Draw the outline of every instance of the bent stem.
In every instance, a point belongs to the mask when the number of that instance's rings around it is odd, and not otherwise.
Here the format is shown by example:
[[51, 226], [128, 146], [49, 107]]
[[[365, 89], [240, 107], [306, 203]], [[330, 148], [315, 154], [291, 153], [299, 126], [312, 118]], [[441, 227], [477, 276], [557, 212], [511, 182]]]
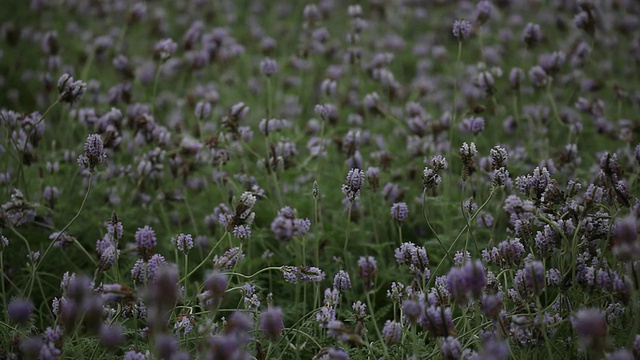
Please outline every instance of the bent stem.
[[186, 279], [190, 277], [192, 275], [198, 270], [210, 259], [214, 252], [214, 251], [221, 242], [226, 236], [230, 234], [227, 230], [225, 232], [215, 245], [212, 248], [207, 255], [205, 259], [201, 261], [198, 265], [181, 279], [180, 282], [186, 282]]
[[32, 291], [34, 280], [35, 275], [40, 267], [44, 261], [47, 255], [53, 246], [53, 245], [66, 230], [75, 222], [82, 212], [92, 188], [93, 177], [94, 173], [90, 172], [87, 191], [86, 192], [82, 202], [78, 211], [76, 214], [49, 244], [47, 248], [34, 267], [34, 276], [31, 277], [28, 284], [29, 284], [28, 289], [29, 288], [27, 297], [30, 297]]
[[[488, 203], [492, 198], [496, 191], [497, 187], [492, 187], [491, 191], [489, 195], [482, 205], [478, 207], [478, 208], [469, 219], [466, 225], [461, 230], [451, 244], [448, 249], [447, 253], [450, 253], [453, 249], [462, 235], [462, 234], [466, 232], [469, 227], [468, 223], [469, 224], [472, 222]], [[441, 260], [433, 274], [437, 274], [438, 271], [444, 262]], [[429, 287], [432, 283], [432, 281], [435, 281], [436, 276], [431, 276], [429, 280]]]
[[423, 217], [425, 220], [429, 228], [432, 232], [436, 238], [436, 239], [442, 248], [445, 252], [448, 258], [453, 262], [453, 258], [450, 254], [449, 250], [445, 246], [439, 237], [437, 233], [433, 228], [426, 214], [426, 205], [425, 207], [426, 199], [426, 189], [424, 189], [422, 195], [422, 211]]

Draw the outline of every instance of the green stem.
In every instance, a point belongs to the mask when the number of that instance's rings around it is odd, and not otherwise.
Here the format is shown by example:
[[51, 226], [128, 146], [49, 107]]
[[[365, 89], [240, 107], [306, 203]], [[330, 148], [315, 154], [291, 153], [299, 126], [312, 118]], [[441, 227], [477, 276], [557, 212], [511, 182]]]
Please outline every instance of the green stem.
[[350, 235], [351, 223], [351, 217], [353, 205], [353, 202], [350, 202], [348, 211], [347, 220], [347, 225], [346, 234], [343, 251], [343, 255], [345, 256], [345, 260], [346, 262], [346, 257], [349, 239]]
[[452, 158], [453, 140], [453, 135], [455, 127], [456, 119], [456, 99], [458, 83], [458, 79], [460, 63], [462, 48], [462, 41], [458, 41], [458, 49], [457, 56], [454, 73], [454, 84], [452, 98], [451, 112], [450, 116], [449, 137], [449, 158]]
[[448, 258], [453, 262], [453, 258], [450, 254], [448, 249], [445, 246], [439, 237], [437, 233], [433, 228], [426, 214], [426, 189], [424, 189], [422, 195], [422, 211], [423, 217], [425, 220], [430, 230], [431, 230], [435, 237], [438, 242], [445, 252]]
[[[49, 244], [47, 248], [40, 258], [40, 259], [34, 267], [34, 275], [42, 264], [51, 249], [53, 245], [59, 238], [76, 220], [80, 215], [85, 205], [91, 190], [92, 186], [93, 178], [94, 174], [92, 171], [89, 176], [88, 187], [82, 202], [78, 211], [74, 217], [67, 224]], [[29, 280], [29, 286], [28, 297], [30, 297], [33, 285], [34, 280], [33, 277]]]
[[215, 245], [212, 248], [207, 255], [205, 259], [196, 266], [192, 271], [187, 274], [179, 281], [184, 282], [185, 282], [187, 278], [194, 274], [197, 270], [198, 270], [210, 259], [214, 252], [214, 251], [223, 239], [228, 235], [230, 235], [229, 232], [225, 231], [225, 232]]
[[[469, 219], [469, 223], [475, 219], [476, 217], [488, 203], [493, 196], [496, 190], [496, 187], [492, 187], [491, 191], [489, 195], [485, 201], [474, 213]], [[462, 235], [468, 228], [468, 225], [465, 225], [461, 231], [458, 234], [451, 244], [446, 253], [450, 253], [455, 246]], [[436, 270], [431, 274], [435, 275], [444, 263], [445, 262], [441, 261], [436, 268]], [[429, 280], [429, 285], [435, 280], [436, 276], [432, 276]]]
[[7, 297], [5, 293], [5, 280], [4, 282], [5, 275], [3, 259], [3, 251], [0, 251], [0, 273], [1, 271], [0, 278], [0, 284], [2, 293], [2, 297], [3, 309], [7, 309], [7, 300], [6, 302]]
[[159, 82], [159, 78], [163, 64], [164, 63], [160, 63], [157, 70], [156, 71], [154, 78], [154, 82], [152, 96], [152, 102], [151, 100], [152, 105], [151, 114], [154, 115], [155, 113], [156, 98], [158, 82]]
[[380, 339], [383, 350], [385, 356], [383, 357], [386, 359], [392, 359], [389, 355], [388, 349], [386, 343], [385, 345], [384, 339], [380, 330], [377, 323], [373, 305], [371, 301], [369, 291], [368, 292], [365, 288], [365, 293], [367, 302], [371, 316], [372, 321], [374, 326], [374, 328], [379, 339]]

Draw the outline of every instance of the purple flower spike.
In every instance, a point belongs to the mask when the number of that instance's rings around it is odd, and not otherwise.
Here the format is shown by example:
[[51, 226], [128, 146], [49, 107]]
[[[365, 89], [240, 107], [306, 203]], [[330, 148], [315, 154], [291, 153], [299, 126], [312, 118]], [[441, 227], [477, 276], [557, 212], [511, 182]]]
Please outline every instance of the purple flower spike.
[[105, 162], [107, 156], [104, 150], [104, 145], [100, 135], [96, 134], [92, 134], [87, 137], [85, 142], [83, 154], [78, 157], [77, 161], [80, 166], [84, 168], [89, 169], [92, 173], [95, 169], [95, 167]]
[[571, 323], [579, 338], [583, 345], [587, 348], [594, 351], [602, 350], [607, 336], [608, 329], [605, 315], [600, 310], [594, 309], [581, 309], [571, 317]]
[[464, 40], [464, 39], [468, 38], [471, 32], [471, 24], [469, 21], [465, 20], [455, 20], [453, 26], [453, 30], [452, 30], [454, 37], [455, 37], [460, 41]]
[[392, 219], [396, 221], [401, 223], [405, 221], [408, 216], [408, 207], [406, 203], [405, 202], [402, 202], [398, 203], [394, 203], [391, 208], [391, 215]]
[[8, 304], [7, 311], [10, 320], [14, 323], [20, 324], [24, 324], [28, 322], [30, 318], [31, 314], [33, 310], [33, 306], [31, 302], [27, 300], [18, 298], [12, 301]]
[[276, 342], [279, 338], [281, 334], [284, 329], [283, 316], [283, 310], [279, 307], [274, 307], [262, 312], [260, 319], [260, 328], [267, 338], [272, 342]]

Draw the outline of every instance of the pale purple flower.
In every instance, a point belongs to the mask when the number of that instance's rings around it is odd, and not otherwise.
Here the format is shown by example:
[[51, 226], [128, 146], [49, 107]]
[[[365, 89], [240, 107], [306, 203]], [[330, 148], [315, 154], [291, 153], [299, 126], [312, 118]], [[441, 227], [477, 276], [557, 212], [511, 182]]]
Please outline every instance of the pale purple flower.
[[186, 254], [189, 250], [193, 248], [194, 244], [193, 239], [191, 234], [182, 234], [182, 233], [177, 236], [171, 238], [171, 243], [175, 245], [179, 251], [181, 251]]
[[96, 134], [92, 134], [87, 137], [85, 142], [83, 154], [78, 157], [77, 161], [80, 166], [93, 172], [95, 169], [95, 167], [101, 164], [106, 161], [107, 156], [104, 150], [104, 145], [100, 135]]
[[393, 345], [399, 342], [401, 338], [402, 332], [402, 325], [398, 322], [390, 320], [387, 320], [382, 330], [382, 336], [386, 345]]
[[343, 293], [348, 289], [351, 288], [351, 283], [349, 275], [346, 271], [342, 270], [341, 270], [335, 275], [334, 280], [334, 288], [338, 290]]
[[608, 330], [605, 315], [600, 310], [592, 308], [585, 308], [577, 311], [571, 318], [571, 323], [573, 328], [576, 332], [583, 345], [590, 349], [601, 349], [607, 336]]
[[467, 20], [455, 20], [453, 24], [453, 30], [452, 30], [454, 37], [455, 37], [460, 41], [464, 40], [464, 39], [468, 38], [471, 32], [471, 23]]
[[164, 61], [170, 58], [174, 54], [177, 49], [177, 43], [169, 38], [158, 41], [154, 47], [154, 51], [161, 60]]
[[85, 92], [87, 87], [86, 83], [80, 80], [75, 80], [72, 76], [67, 73], [61, 75], [58, 81], [57, 86], [59, 93], [59, 97], [60, 101], [68, 103], [72, 105], [78, 101], [79, 101]]
[[406, 203], [405, 202], [401, 202], [399, 203], [394, 203], [391, 208], [391, 211], [390, 211], [392, 219], [401, 223], [405, 221], [407, 219], [408, 215], [408, 207]]
[[283, 314], [282, 308], [278, 307], [271, 307], [261, 313], [260, 318], [260, 322], [259, 326], [261, 330], [268, 340], [272, 342], [276, 342], [280, 337], [281, 334], [284, 329]]
[[135, 234], [135, 241], [137, 250], [139, 255], [146, 256], [150, 254], [156, 246], [157, 242], [155, 232], [150, 226], [146, 225], [143, 227], [138, 229]]
[[278, 65], [276, 61], [276, 60], [270, 58], [266, 58], [260, 62], [260, 72], [264, 75], [269, 77], [276, 73], [278, 70]]

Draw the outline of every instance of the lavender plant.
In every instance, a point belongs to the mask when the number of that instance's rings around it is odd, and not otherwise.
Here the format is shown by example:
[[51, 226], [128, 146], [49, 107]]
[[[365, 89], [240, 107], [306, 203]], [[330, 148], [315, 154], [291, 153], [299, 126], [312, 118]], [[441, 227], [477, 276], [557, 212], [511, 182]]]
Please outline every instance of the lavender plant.
[[452, 359], [584, 358], [635, 359], [640, 358], [640, 183], [639, 107], [640, 5], [633, 1], [498, 1], [278, 1], [62, 1], [5, 2], [0, 19], [0, 358], [219, 359]]

